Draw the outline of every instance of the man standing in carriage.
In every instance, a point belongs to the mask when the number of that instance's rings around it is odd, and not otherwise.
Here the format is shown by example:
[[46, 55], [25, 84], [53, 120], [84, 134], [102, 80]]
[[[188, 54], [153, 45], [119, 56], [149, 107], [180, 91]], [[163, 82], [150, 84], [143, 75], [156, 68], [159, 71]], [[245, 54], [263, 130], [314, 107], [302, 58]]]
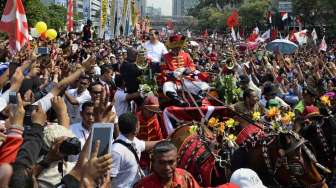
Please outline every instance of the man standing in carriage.
[[208, 84], [200, 80], [197, 75], [201, 72], [196, 70], [196, 67], [188, 53], [182, 50], [186, 43], [186, 37], [182, 35], [177, 34], [170, 37], [166, 45], [171, 50], [168, 54], [164, 55], [165, 66], [163, 71], [167, 76], [169, 78], [174, 78], [178, 81], [171, 81], [174, 79], [168, 79], [163, 85], [163, 91], [166, 96], [170, 98], [174, 101], [176, 105], [181, 106], [185, 106], [186, 104], [178, 95], [176, 90], [183, 88], [183, 90], [188, 91], [197, 99], [201, 99], [203, 92], [208, 90], [210, 88]]

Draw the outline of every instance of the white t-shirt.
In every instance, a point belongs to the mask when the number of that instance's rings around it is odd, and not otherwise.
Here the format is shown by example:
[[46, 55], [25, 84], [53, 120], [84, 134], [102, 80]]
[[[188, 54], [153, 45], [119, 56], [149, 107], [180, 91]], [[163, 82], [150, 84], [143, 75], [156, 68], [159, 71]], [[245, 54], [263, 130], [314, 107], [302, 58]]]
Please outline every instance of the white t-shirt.
[[82, 106], [82, 104], [91, 100], [91, 97], [89, 92], [87, 89], [80, 94], [78, 94], [77, 89], [77, 88], [75, 89], [68, 89], [66, 92], [71, 96], [75, 97], [79, 104], [80, 105], [74, 105], [70, 103], [66, 98], [65, 101], [68, 111], [70, 119], [70, 123], [72, 124], [77, 123], [81, 121], [80, 111]]
[[126, 101], [127, 92], [126, 94], [125, 91], [119, 88], [118, 88], [114, 96], [115, 105], [114, 103], [114, 105], [116, 113], [118, 117], [123, 114], [130, 111], [130, 106], [128, 101]]
[[152, 62], [160, 62], [162, 56], [168, 53], [168, 52], [164, 44], [160, 42], [158, 42], [155, 44], [153, 44], [149, 41], [147, 41], [144, 45], [145, 50], [146, 48], [146, 57], [152, 59]]
[[[118, 143], [113, 143], [111, 151], [112, 158], [112, 162], [111, 177], [113, 178], [111, 183], [111, 187], [116, 188], [132, 188], [135, 183], [140, 179], [140, 168], [133, 153], [129, 149], [123, 145]], [[136, 137], [131, 141], [121, 134], [120, 134], [116, 140], [122, 140], [132, 145], [135, 149], [140, 160], [141, 154], [145, 149], [145, 142], [136, 138]]]
[[89, 136], [90, 132], [90, 131], [86, 129], [82, 126], [82, 122], [78, 122], [80, 123], [77, 123], [70, 125], [70, 129], [74, 135], [78, 138], [81, 143], [81, 149], [82, 149], [85, 143]]

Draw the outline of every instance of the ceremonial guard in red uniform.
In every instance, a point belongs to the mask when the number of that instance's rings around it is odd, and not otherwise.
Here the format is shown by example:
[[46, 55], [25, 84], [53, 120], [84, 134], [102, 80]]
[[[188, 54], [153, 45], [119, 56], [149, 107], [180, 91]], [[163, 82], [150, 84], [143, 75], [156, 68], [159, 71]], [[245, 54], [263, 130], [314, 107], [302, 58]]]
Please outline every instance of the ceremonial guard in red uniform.
[[[160, 113], [159, 104], [158, 98], [154, 96], [149, 96], [145, 98], [142, 109], [136, 114], [140, 124], [140, 130], [137, 136], [139, 139], [147, 141], [156, 141], [161, 140], [164, 138], [161, 129], [158, 113]], [[141, 157], [140, 163], [143, 170], [144, 169], [149, 170], [150, 163], [150, 159], [148, 153], [144, 153]]]
[[[189, 91], [195, 96], [199, 96], [203, 91], [207, 91], [209, 89], [209, 85], [205, 82], [198, 79], [197, 76], [200, 72], [196, 70], [195, 64], [193, 62], [189, 54], [183, 51], [182, 48], [186, 42], [186, 37], [181, 35], [174, 35], [169, 38], [169, 40], [166, 47], [172, 50], [168, 54], [164, 55], [165, 67], [164, 72], [171, 77], [174, 77], [181, 82], [174, 82], [168, 79], [163, 85], [163, 91], [165, 95], [171, 98], [179, 105], [184, 105], [182, 100], [178, 96], [176, 90], [182, 88]], [[190, 77], [183, 77], [183, 75], [187, 75]], [[192, 78], [189, 76], [192, 75]]]

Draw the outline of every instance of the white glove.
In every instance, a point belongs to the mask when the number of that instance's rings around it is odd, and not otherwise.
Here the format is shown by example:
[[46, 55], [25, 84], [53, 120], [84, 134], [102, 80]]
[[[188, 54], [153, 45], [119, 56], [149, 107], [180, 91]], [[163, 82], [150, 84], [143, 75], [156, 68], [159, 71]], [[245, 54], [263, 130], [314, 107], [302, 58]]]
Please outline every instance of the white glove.
[[174, 76], [176, 79], [180, 79], [182, 76], [185, 70], [185, 68], [179, 68], [174, 71]]

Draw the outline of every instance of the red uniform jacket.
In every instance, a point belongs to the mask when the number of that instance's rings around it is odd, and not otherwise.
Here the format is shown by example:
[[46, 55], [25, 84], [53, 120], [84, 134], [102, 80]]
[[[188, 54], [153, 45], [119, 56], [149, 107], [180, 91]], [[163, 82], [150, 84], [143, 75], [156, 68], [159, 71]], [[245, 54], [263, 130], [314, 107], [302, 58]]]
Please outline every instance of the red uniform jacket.
[[195, 69], [195, 65], [192, 60], [189, 54], [181, 50], [178, 56], [174, 56], [171, 51], [170, 53], [164, 55], [165, 67], [166, 65], [165, 70], [171, 71], [175, 71], [178, 68], [188, 68], [192, 70], [193, 72]]

